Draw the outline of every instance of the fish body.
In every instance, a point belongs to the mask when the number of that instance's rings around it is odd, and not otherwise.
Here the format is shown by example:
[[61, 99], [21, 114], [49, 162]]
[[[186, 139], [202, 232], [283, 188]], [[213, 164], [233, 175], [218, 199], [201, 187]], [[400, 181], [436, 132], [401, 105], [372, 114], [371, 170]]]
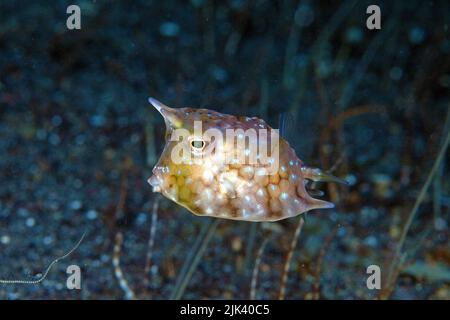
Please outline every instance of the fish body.
[[[153, 174], [148, 180], [154, 191], [162, 193], [166, 197], [187, 209], [195, 215], [247, 221], [274, 221], [296, 216], [311, 209], [330, 208], [335, 207], [332, 203], [311, 197], [305, 188], [306, 179], [319, 180], [330, 177], [318, 169], [306, 168], [287, 142], [277, 134], [276, 130], [267, 125], [264, 120], [254, 117], [238, 117], [206, 109], [186, 108], [170, 108], [150, 97], [149, 102], [163, 115], [166, 126], [166, 143], [160, 159], [153, 169]], [[247, 144], [239, 144], [238, 140], [242, 138], [242, 132], [252, 131], [248, 129], [253, 129], [258, 132], [266, 131], [268, 136], [276, 138], [276, 142], [257, 136], [258, 151], [264, 145], [268, 161], [263, 163], [259, 160], [249, 161], [249, 150], [256, 141], [247, 140]], [[197, 123], [201, 123], [202, 132], [212, 131], [227, 138], [227, 132], [238, 132], [233, 139], [226, 139], [218, 146], [218, 137], [207, 139], [196, 131]], [[184, 133], [183, 138], [179, 138], [179, 132]]]

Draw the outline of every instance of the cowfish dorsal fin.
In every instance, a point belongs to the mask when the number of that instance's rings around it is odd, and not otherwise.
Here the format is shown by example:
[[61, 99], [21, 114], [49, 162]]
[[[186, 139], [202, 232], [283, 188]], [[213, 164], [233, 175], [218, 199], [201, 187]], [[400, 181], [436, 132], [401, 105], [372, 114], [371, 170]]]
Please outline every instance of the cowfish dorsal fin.
[[281, 112], [279, 116], [279, 128], [280, 136], [284, 138], [287, 142], [292, 142], [296, 139], [294, 133], [296, 125], [296, 121], [293, 115], [289, 110], [284, 110], [286, 111]]

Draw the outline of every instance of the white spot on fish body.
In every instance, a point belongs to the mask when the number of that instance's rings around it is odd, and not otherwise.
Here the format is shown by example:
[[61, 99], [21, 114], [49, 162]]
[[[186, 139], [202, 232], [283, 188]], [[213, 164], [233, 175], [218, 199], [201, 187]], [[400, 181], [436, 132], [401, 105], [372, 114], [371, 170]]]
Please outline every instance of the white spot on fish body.
[[284, 192], [283, 191], [280, 195], [280, 200], [284, 200], [282, 201], [288, 200], [289, 197], [288, 193]]
[[203, 174], [203, 178], [204, 182], [208, 184], [212, 183], [212, 182], [214, 178], [214, 176], [211, 170], [207, 169], [205, 170], [204, 170]]
[[261, 197], [262, 197], [266, 194], [264, 194], [264, 190], [261, 188], [259, 188], [257, 192], [257, 195]]

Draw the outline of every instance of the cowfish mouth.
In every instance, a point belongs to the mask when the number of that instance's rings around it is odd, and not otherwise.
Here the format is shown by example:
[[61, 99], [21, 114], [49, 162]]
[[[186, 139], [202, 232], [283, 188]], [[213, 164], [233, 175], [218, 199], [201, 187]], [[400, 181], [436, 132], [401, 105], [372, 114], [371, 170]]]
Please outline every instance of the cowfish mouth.
[[167, 129], [172, 128], [178, 129], [176, 128], [181, 128], [183, 124], [182, 120], [178, 114], [178, 111], [175, 109], [167, 106], [161, 102], [149, 96], [148, 101], [149, 103], [158, 110], [158, 111], [163, 117], [165, 121]]
[[152, 187], [153, 188], [153, 192], [160, 192], [161, 190], [162, 182], [160, 178], [155, 174], [153, 174], [147, 181]]

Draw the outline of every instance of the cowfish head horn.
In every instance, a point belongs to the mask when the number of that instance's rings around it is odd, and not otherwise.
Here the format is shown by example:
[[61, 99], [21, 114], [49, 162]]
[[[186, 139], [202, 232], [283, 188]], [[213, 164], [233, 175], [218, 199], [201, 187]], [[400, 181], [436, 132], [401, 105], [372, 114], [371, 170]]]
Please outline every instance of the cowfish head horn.
[[160, 113], [163, 117], [165, 121], [167, 129], [177, 129], [182, 127], [183, 126], [183, 122], [178, 110], [173, 108], [171, 108], [165, 105], [161, 102], [151, 97], [148, 98], [149, 103], [155, 107]]

